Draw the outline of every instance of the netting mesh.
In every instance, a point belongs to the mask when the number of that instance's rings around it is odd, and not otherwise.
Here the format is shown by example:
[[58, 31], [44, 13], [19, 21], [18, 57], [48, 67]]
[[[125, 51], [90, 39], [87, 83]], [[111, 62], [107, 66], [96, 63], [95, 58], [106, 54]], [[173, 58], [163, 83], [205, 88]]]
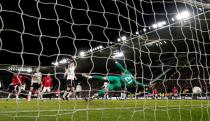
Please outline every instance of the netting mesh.
[[0, 0], [0, 95], [1, 99], [0, 110], [0, 116], [3, 121], [11, 120], [16, 121], [21, 120], [34, 120], [38, 121], [53, 120], [59, 121], [74, 120], [130, 120], [159, 121], [157, 120], [182, 121], [205, 121], [210, 120], [209, 111], [210, 86], [209, 75], [209, 15], [209, 6], [210, 2], [207, 0], [179, 0], [175, 1], [167, 0], [68, 0]]

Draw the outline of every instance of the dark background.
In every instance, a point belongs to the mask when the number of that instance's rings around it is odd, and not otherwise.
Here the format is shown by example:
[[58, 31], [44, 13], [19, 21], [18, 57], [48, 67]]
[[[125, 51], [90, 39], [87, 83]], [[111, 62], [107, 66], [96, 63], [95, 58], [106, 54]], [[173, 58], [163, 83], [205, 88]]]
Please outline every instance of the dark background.
[[188, 9], [196, 14], [198, 11], [191, 7], [184, 4], [177, 3], [173, 1], [152, 1], [148, 0], [144, 1], [136, 0], [74, 0], [67, 1], [61, 0], [42, 0], [38, 1], [32, 0], [0, 0], [1, 9], [0, 14], [1, 18], [0, 25], [0, 64], [7, 64], [30, 65], [35, 66], [39, 65], [46, 66], [50, 66], [52, 62], [57, 59], [61, 59], [65, 57], [72, 58], [72, 56], [78, 56], [79, 52], [83, 50], [87, 50], [102, 44], [105, 47], [110, 46], [118, 41], [116, 39], [125, 34], [129, 39], [136, 35], [136, 31], [143, 32], [143, 28], [149, 28], [154, 23], [158, 21], [166, 21], [168, 25], [172, 22], [171, 17], [175, 16], [180, 11]]

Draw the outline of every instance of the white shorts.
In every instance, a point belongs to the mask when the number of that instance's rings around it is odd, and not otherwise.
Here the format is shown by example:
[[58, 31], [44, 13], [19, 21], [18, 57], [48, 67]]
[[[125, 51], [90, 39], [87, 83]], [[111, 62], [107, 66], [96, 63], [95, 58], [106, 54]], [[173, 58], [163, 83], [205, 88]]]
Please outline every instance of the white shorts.
[[26, 84], [22, 84], [20, 87], [20, 89], [25, 91]]
[[75, 79], [75, 75], [71, 75], [73, 74], [67, 76], [67, 80], [74, 80]]
[[49, 87], [44, 87], [42, 91], [43, 92], [51, 92], [51, 88]]

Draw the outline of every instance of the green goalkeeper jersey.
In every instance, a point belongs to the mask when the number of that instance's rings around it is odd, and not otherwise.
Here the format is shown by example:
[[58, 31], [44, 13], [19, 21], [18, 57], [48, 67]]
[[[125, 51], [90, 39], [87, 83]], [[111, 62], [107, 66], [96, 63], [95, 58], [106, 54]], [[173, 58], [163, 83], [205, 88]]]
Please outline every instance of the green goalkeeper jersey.
[[116, 62], [116, 66], [123, 72], [125, 73], [122, 75], [121, 74], [121, 79], [120, 79], [122, 83], [123, 84], [127, 87], [131, 86], [131, 85], [135, 86], [142, 85], [140, 86], [145, 86], [145, 85], [136, 81], [133, 76], [129, 71], [122, 67], [122, 65], [120, 63]]

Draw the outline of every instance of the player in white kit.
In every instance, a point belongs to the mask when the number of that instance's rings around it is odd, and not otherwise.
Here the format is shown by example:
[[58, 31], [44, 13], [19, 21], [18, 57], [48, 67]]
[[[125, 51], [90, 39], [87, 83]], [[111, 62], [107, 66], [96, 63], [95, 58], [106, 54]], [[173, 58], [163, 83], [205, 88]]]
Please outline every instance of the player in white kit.
[[67, 66], [69, 67], [65, 69], [64, 78], [65, 76], [67, 80], [66, 85], [70, 85], [69, 84], [72, 86], [76, 86], [74, 84], [75, 82], [73, 81], [77, 79], [75, 75], [75, 70], [76, 68], [74, 63], [72, 62]]
[[40, 68], [38, 67], [37, 66], [36, 71], [32, 76], [31, 81], [31, 85], [30, 90], [28, 96], [28, 101], [32, 100], [31, 99], [32, 91], [34, 91], [35, 90], [37, 94], [37, 96], [40, 96], [41, 85], [42, 77], [42, 73], [40, 72]]
[[[75, 84], [74, 80], [78, 79], [77, 78], [75, 75], [75, 71], [76, 67], [74, 63], [72, 62], [67, 66], [69, 67], [65, 69], [64, 78], [66, 78], [66, 87], [63, 95], [63, 99], [68, 99], [70, 95], [68, 94], [71, 93], [73, 94], [74, 92], [74, 88]], [[68, 97], [65, 96], [69, 95], [68, 96]]]

